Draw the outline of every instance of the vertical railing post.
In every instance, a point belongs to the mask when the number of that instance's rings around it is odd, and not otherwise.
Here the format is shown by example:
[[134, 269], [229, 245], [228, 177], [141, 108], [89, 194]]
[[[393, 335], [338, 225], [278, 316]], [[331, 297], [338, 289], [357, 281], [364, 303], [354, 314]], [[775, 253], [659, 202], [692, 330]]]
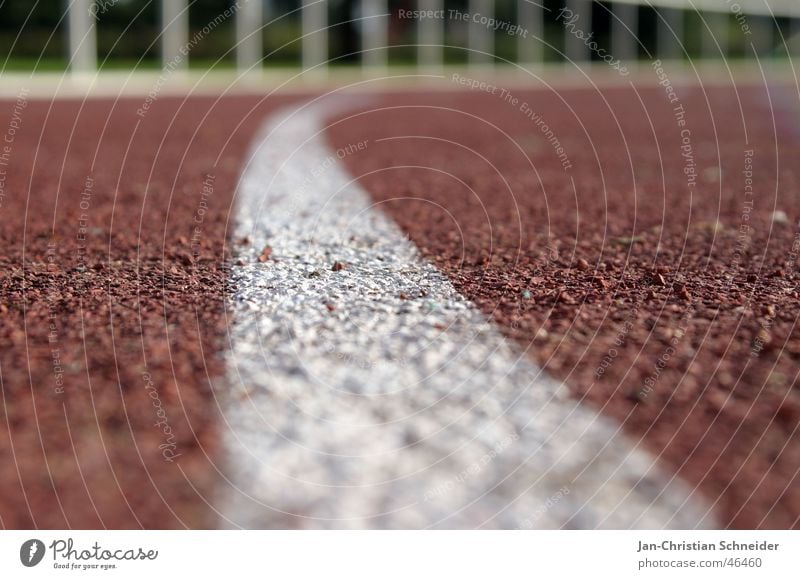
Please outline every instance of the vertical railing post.
[[615, 3], [612, 8], [613, 12], [611, 18], [611, 45], [614, 58], [623, 61], [635, 61], [638, 57], [638, 5], [623, 3]]
[[792, 17], [789, 21], [788, 34], [789, 36], [786, 42], [787, 46], [786, 50], [789, 58], [795, 58], [800, 57], [800, 17]]
[[469, 7], [468, 34], [468, 44], [469, 52], [468, 57], [470, 65], [489, 65], [493, 63], [494, 41], [494, 31], [485, 24], [479, 22], [483, 18], [493, 19], [494, 9], [494, 4], [493, 0], [470, 0], [468, 5]]
[[93, 0], [68, 0], [68, 19], [69, 65], [72, 72], [78, 73], [95, 72], [97, 65], [96, 19], [96, 10], [92, 9]]
[[[440, 72], [443, 66], [444, 34], [444, 19], [423, 17], [417, 24], [417, 35], [418, 48], [417, 53], [418, 67], [431, 72]], [[434, 14], [444, 10], [444, 0], [419, 0], [418, 6], [419, 10]]]
[[685, 41], [684, 30], [684, 13], [682, 9], [660, 8], [657, 10], [662, 18], [658, 18], [657, 31], [657, 54], [658, 58], [667, 60], [672, 59], [681, 59], [684, 55], [684, 45]]
[[750, 40], [752, 46], [747, 46], [745, 51], [747, 56], [753, 56], [754, 52], [761, 58], [768, 56], [771, 53], [774, 37], [775, 22], [771, 16], [753, 15], [748, 15], [748, 23], [751, 31]]
[[263, 52], [263, 45], [261, 31], [263, 20], [262, 0], [239, 0], [238, 8], [235, 18], [236, 40], [236, 64], [240, 73], [254, 69], [260, 69], [260, 64]]
[[313, 69], [323, 72], [327, 69], [328, 53], [328, 0], [303, 0], [302, 17], [301, 15], [303, 37], [302, 42], [302, 63], [305, 70]]
[[701, 29], [701, 54], [702, 58], [719, 58], [721, 55], [727, 57], [729, 50], [729, 18], [727, 13], [717, 12], [709, 12], [702, 15], [708, 27], [708, 30], [704, 25]]
[[362, 66], [366, 69], [371, 69], [376, 72], [386, 68], [388, 60], [388, 28], [389, 20], [387, 0], [361, 0]]
[[544, 62], [544, 34], [542, 9], [540, 5], [527, 0], [517, 0], [517, 23], [528, 33], [517, 37], [517, 59], [519, 64], [530, 64]]
[[[581, 31], [584, 35], [589, 35], [592, 31], [592, 0], [567, 0], [566, 8], [570, 12], [565, 12], [563, 17], [560, 20], [560, 24], [564, 26], [565, 44], [565, 53], [569, 62], [588, 62], [591, 56], [585, 38], [580, 38], [581, 35], [574, 32]], [[572, 22], [566, 16], [571, 15]]]
[[189, 31], [189, 24], [187, 0], [160, 0], [161, 12], [161, 58], [163, 68], [168, 66], [174, 69], [185, 69], [188, 65], [188, 56], [183, 53], [186, 49]]

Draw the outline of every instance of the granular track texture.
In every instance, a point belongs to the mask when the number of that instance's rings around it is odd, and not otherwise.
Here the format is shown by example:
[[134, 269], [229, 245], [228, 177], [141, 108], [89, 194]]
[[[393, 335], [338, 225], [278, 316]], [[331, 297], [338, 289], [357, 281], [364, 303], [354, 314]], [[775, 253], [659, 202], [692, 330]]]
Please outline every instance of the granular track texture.
[[165, 528], [202, 527], [215, 524], [206, 501], [213, 501], [217, 449], [216, 416], [212, 385], [223, 368], [218, 350], [225, 345], [225, 272], [223, 257], [228, 218], [243, 154], [267, 107], [254, 98], [161, 98], [139, 116], [142, 99], [1, 103], [3, 127], [16, 115], [21, 121], [9, 149], [0, 215], [0, 378], [2, 382], [2, 427], [0, 431], [0, 524], [7, 528]]
[[785, 88], [677, 86], [673, 103], [663, 87], [511, 92], [515, 102], [481, 92], [399, 95], [373, 102], [371, 108], [342, 116], [328, 131], [335, 147], [368, 140], [365, 150], [344, 157], [352, 174], [430, 259], [447, 274], [458, 289], [515, 338], [551, 374], [566, 381], [575, 394], [623, 423], [628, 433], [639, 438], [679, 476], [700, 488], [725, 524], [735, 528], [796, 528], [800, 514], [800, 464], [798, 366], [800, 359], [797, 220], [800, 215], [798, 114], [786, 103], [794, 94]]

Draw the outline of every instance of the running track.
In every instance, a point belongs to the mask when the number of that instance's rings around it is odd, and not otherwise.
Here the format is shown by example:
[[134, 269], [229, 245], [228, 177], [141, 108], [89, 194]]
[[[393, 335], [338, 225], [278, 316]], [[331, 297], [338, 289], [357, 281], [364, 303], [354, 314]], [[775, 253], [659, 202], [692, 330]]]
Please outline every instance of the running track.
[[[786, 89], [685, 87], [679, 94], [687, 115], [697, 182], [688, 195], [679, 127], [661, 88], [519, 92], [516, 96], [545, 120], [570, 158], [567, 171], [546, 134], [514, 105], [482, 92], [380, 95], [314, 116], [302, 112], [291, 131], [270, 145], [271, 113], [297, 98], [160, 99], [144, 118], [137, 116], [138, 100], [28, 102], [13, 143], [0, 211], [2, 328], [3, 448], [1, 515], [5, 527], [413, 526], [679, 526], [792, 527], [800, 514], [795, 481], [800, 463], [794, 235], [797, 217], [796, 118]], [[748, 158], [758, 182], [749, 208], [742, 171]], [[744, 213], [753, 230], [739, 236]]]

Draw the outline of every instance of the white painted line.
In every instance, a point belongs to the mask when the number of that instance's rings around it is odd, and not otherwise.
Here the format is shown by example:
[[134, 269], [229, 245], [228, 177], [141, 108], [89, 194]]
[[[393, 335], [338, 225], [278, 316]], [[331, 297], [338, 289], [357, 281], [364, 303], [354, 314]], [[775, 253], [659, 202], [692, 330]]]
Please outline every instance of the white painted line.
[[[230, 403], [223, 409], [225, 452], [230, 486], [221, 491], [221, 525], [255, 528], [494, 528], [650, 528], [714, 526], [714, 522], [685, 486], [666, 476], [609, 421], [571, 400], [564, 386], [548, 378], [496, 330], [433, 266], [421, 260], [414, 246], [350, 178], [320, 132], [332, 111], [330, 103], [311, 104], [275, 117], [258, 138], [240, 183], [237, 235], [251, 239], [240, 255], [247, 265], [234, 268], [235, 302], [229, 361]], [[266, 263], [257, 261], [263, 246], [273, 249]], [[353, 154], [370, 143], [355, 144], [338, 155]], [[347, 267], [334, 272], [337, 261]]]

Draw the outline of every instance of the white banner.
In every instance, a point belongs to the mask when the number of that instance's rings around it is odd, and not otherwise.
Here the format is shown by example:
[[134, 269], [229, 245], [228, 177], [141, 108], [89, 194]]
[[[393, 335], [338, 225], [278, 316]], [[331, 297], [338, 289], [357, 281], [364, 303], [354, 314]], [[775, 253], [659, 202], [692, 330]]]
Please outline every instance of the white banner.
[[781, 531], [757, 532], [593, 531], [123, 531], [4, 531], [0, 537], [0, 571], [3, 577], [62, 577], [95, 576], [121, 578], [164, 577], [189, 572], [201, 577], [299, 577], [394, 578], [411, 579], [418, 577], [577, 577], [581, 576], [648, 577], [798, 577], [800, 533]]

